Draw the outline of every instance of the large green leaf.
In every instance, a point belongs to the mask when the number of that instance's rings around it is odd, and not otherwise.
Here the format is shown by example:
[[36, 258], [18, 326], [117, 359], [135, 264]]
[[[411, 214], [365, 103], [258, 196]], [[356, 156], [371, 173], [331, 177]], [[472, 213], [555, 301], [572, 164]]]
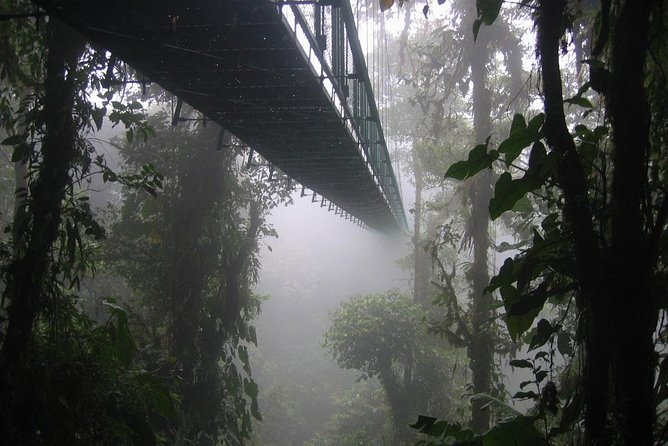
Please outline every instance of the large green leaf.
[[558, 326], [553, 326], [548, 320], [544, 319], [540, 319], [537, 325], [536, 331], [534, 335], [532, 336], [530, 344], [530, 350], [540, 347], [549, 341], [553, 334], [557, 332], [559, 328]]
[[503, 0], [477, 0], [476, 3], [478, 18], [474, 21], [473, 28], [474, 40], [476, 40], [481, 24], [490, 25], [495, 21], [498, 16]]
[[505, 212], [513, 208], [516, 202], [527, 194], [526, 182], [521, 179], [514, 180], [509, 172], [504, 172], [496, 182], [494, 197], [490, 200], [489, 205], [490, 218], [493, 220], [497, 218]]
[[482, 445], [480, 437], [477, 437], [474, 432], [461, 426], [459, 423], [452, 423], [429, 416], [419, 415], [416, 423], [409, 426], [428, 437], [436, 440], [423, 439], [414, 444], [417, 446], [438, 446], [446, 444], [460, 446], [478, 446]]
[[33, 145], [26, 143], [20, 143], [15, 145], [13, 153], [12, 151], [11, 162], [21, 162], [26, 163], [29, 159], [33, 151]]
[[476, 5], [479, 18], [487, 25], [491, 25], [496, 19], [500, 11], [503, 1], [504, 0], [477, 0]]
[[522, 368], [533, 369], [533, 365], [529, 360], [523, 359], [514, 359], [509, 362], [510, 367]]
[[496, 275], [491, 278], [489, 286], [485, 289], [485, 293], [490, 293], [498, 289], [503, 286], [508, 286], [513, 284], [516, 280], [516, 263], [514, 259], [508, 256], [505, 260], [499, 271]]
[[489, 205], [490, 217], [493, 221], [505, 212], [514, 208], [519, 201], [529, 193], [542, 187], [546, 182], [552, 173], [556, 164], [556, 156], [555, 152], [546, 153], [544, 145], [537, 139], [533, 144], [529, 160], [529, 167], [523, 177], [517, 179], [513, 179], [510, 173], [506, 172], [501, 175], [496, 183], [494, 196], [490, 201]]
[[595, 107], [593, 105], [587, 98], [583, 97], [572, 97], [574, 98], [569, 98], [564, 100], [564, 102], [569, 104], [581, 106], [580, 107], [591, 109]]
[[591, 103], [584, 95], [590, 88], [590, 83], [588, 82], [581, 86], [575, 96], [565, 99], [564, 103], [575, 105], [590, 109], [595, 108]]
[[514, 117], [509, 137], [500, 144], [497, 152], [506, 154], [505, 159], [507, 163], [511, 163], [519, 156], [523, 149], [540, 140], [542, 137], [540, 130], [544, 121], [544, 114], [541, 113], [531, 119], [527, 125], [523, 116], [517, 113]]
[[513, 341], [515, 341], [532, 326], [533, 322], [542, 309], [547, 299], [546, 287], [542, 284], [534, 290], [525, 294], [520, 293], [513, 285], [505, 285], [500, 288], [501, 296], [503, 300], [506, 312], [505, 319], [506, 325]]
[[148, 373], [139, 373], [136, 377], [137, 381], [141, 384], [151, 401], [151, 406], [157, 410], [162, 415], [168, 418], [172, 419], [176, 416], [175, 401], [175, 397], [170, 392], [168, 388], [152, 375]]
[[25, 142], [25, 136], [21, 134], [18, 134], [7, 137], [0, 143], [0, 145], [6, 145], [10, 146], [20, 144]]
[[450, 166], [445, 175], [445, 178], [452, 178], [460, 180], [464, 180], [476, 174], [485, 168], [489, 168], [496, 159], [498, 159], [498, 153], [494, 150], [487, 152], [489, 137], [487, 143], [476, 145], [469, 153], [467, 161], [459, 161]]
[[482, 436], [482, 446], [537, 446], [546, 445], [547, 441], [534, 425], [536, 421], [536, 417], [532, 416], [520, 415], [511, 420], [497, 425]]
[[462, 428], [459, 424], [446, 422], [432, 417], [419, 416], [418, 421], [411, 426], [419, 432], [437, 440], [421, 440], [416, 443], [417, 446], [434, 446], [446, 444], [456, 446], [539, 446], [547, 444], [545, 438], [535, 426], [536, 417], [519, 414], [495, 426], [482, 435], [475, 435], [472, 431]]

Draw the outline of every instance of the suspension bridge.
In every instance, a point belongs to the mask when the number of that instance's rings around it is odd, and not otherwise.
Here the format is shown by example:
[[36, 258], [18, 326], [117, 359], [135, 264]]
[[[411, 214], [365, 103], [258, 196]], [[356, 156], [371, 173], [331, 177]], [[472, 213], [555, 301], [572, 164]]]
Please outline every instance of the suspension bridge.
[[406, 231], [407, 225], [399, 187], [390, 158], [371, 78], [364, 57], [350, 0], [33, 0], [48, 13], [67, 23], [91, 41], [127, 63], [149, 80], [158, 84], [220, 125], [287, 175], [319, 196], [322, 204], [361, 224], [383, 232]]

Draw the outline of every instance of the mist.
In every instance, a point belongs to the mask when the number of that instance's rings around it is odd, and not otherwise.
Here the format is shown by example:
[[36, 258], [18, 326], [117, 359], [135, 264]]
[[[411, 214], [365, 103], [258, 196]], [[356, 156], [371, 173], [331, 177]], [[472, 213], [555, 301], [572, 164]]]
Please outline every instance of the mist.
[[261, 436], [256, 439], [257, 444], [302, 444], [326, 432], [326, 423], [336, 412], [334, 399], [355, 383], [360, 373], [342, 370], [322, 347], [324, 334], [330, 323], [329, 316], [343, 301], [354, 295], [376, 293], [391, 288], [407, 289], [406, 273], [396, 263], [404, 255], [407, 241], [406, 237], [393, 237], [365, 230], [342, 218], [295, 192], [294, 204], [276, 209], [268, 220], [278, 233], [278, 238], [264, 240], [261, 255], [261, 272], [255, 292], [264, 296], [261, 313], [256, 321], [258, 347], [252, 351], [253, 374], [261, 388], [259, 404], [268, 428], [260, 427]]
[[668, 15], [662, 1], [464, 0], [414, 2], [399, 0], [203, 0], [195, 2], [14, 0], [0, 3], [0, 382], [0, 443], [9, 445], [234, 446], [656, 445], [668, 443], [668, 149]]

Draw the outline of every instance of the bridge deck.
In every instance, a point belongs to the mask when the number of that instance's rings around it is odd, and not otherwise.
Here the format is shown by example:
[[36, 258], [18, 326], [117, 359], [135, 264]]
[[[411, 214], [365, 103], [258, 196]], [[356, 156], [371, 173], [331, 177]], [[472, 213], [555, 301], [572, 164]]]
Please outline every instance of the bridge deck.
[[298, 182], [321, 195], [377, 230], [392, 231], [405, 227], [402, 208], [400, 217], [395, 217], [386, 196], [378, 184], [378, 175], [372, 172], [362, 150], [323, 85], [323, 80], [313, 67], [276, 4], [268, 0], [35, 0], [37, 4], [69, 24], [95, 43], [107, 49], [151, 80], [177, 96], [218, 123]]

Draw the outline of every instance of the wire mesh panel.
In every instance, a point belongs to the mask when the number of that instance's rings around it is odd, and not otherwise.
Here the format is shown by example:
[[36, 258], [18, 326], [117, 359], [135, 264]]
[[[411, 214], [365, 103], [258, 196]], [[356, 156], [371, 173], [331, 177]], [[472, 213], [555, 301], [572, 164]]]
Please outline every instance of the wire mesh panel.
[[[319, 70], [324, 87], [337, 107], [341, 109], [341, 118], [347, 121], [349, 130], [358, 144], [361, 156], [365, 159], [369, 170], [396, 218], [405, 229], [406, 223], [400, 191], [393, 170], [382, 126], [384, 120], [380, 115], [374, 96], [373, 85], [381, 86], [383, 82], [373, 82], [362, 51], [352, 9], [348, 0], [331, 0], [308, 4], [291, 4], [288, 11], [284, 6], [283, 11], [288, 22], [294, 22], [294, 28], [300, 28], [305, 37], [297, 40], [303, 45], [305, 52], [313, 52], [317, 55], [318, 63], [314, 69]], [[382, 69], [382, 62], [376, 69], [378, 75]]]
[[406, 228], [405, 216], [392, 170], [371, 83], [358, 38], [349, 0], [199, 0], [195, 2], [172, 0], [91, 0], [85, 1], [33, 0], [50, 14], [69, 24], [98, 45], [129, 64], [147, 79], [160, 85], [229, 131], [272, 164], [298, 182], [337, 205], [345, 215], [354, 216], [371, 227], [388, 232]]

